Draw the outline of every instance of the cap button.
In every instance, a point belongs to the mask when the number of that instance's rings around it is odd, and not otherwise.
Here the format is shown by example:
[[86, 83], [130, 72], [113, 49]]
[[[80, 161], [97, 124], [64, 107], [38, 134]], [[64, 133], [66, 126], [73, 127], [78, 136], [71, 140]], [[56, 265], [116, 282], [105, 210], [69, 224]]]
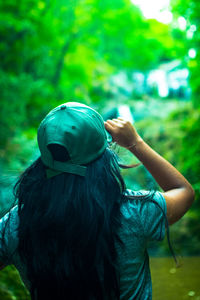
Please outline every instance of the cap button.
[[59, 108], [62, 110], [66, 109], [66, 107], [67, 106], [63, 105]]

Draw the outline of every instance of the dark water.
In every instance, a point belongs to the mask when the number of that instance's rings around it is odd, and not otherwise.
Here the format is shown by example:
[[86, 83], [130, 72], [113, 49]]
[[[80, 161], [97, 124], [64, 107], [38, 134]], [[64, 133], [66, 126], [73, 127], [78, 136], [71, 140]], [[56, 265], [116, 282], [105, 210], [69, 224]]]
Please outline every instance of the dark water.
[[[184, 257], [180, 259], [181, 267], [177, 268], [176, 269], [175, 264], [172, 258], [150, 258], [153, 287], [153, 300], [185, 300], [189, 299], [194, 300], [200, 300], [200, 256], [198, 257]], [[19, 276], [16, 270], [13, 266], [9, 266], [0, 272], [0, 300], [9, 300], [13, 299], [18, 300], [26, 300], [30, 299], [27, 292], [20, 281]]]

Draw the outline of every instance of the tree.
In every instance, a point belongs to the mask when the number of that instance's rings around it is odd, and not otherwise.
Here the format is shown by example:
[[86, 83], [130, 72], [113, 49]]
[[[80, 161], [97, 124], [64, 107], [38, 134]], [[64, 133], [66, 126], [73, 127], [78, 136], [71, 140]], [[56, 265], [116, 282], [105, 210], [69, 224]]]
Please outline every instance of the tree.
[[121, 70], [127, 71], [138, 70], [147, 71], [157, 65], [160, 61], [172, 58], [174, 54], [170, 49], [175, 47], [174, 38], [168, 34], [169, 27], [152, 20], [148, 21], [144, 20], [139, 9], [128, 0], [105, 1], [95, 0], [54, 0], [50, 1], [22, 0], [18, 3], [13, 0], [6, 1], [0, 0], [0, 18], [1, 22], [0, 31], [1, 44], [0, 49], [1, 68], [0, 73], [1, 102], [0, 123], [2, 128], [0, 146], [4, 147], [16, 134], [16, 130], [37, 127], [41, 119], [48, 110], [61, 102], [75, 99], [89, 104], [102, 101], [109, 92], [108, 82], [111, 75]]

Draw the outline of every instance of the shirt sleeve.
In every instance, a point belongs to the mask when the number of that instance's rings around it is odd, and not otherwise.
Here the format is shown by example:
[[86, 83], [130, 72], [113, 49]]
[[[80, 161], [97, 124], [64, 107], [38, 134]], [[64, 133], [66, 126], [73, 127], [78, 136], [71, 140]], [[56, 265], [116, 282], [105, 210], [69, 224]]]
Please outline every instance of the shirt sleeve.
[[130, 196], [133, 200], [131, 202], [133, 206], [135, 218], [137, 214], [138, 225], [143, 230], [143, 234], [147, 241], [159, 241], [163, 240], [165, 236], [166, 218], [166, 213], [167, 209], [165, 200], [161, 193], [157, 191], [156, 192], [142, 191], [144, 190], [138, 191], [126, 190], [125, 195]]
[[18, 212], [18, 206], [14, 206], [6, 215], [0, 219], [0, 262], [5, 264], [5, 266], [11, 264], [12, 264], [11, 254], [12, 255], [13, 254], [17, 247], [18, 238], [17, 234], [18, 224], [18, 215], [17, 210]]
[[165, 236], [166, 218], [166, 213], [167, 209], [166, 206], [166, 202], [164, 198], [161, 193], [157, 191], [145, 199], [141, 199], [139, 204], [138, 207], [142, 225], [144, 230], [144, 234], [148, 241], [159, 241], [163, 240]]

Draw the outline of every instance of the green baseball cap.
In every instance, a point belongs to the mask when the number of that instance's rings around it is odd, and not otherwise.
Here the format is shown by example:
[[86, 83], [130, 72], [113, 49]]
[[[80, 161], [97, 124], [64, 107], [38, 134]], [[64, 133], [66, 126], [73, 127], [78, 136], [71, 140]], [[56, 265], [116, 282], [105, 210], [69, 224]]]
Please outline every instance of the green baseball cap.
[[[93, 161], [102, 155], [108, 144], [107, 140], [108, 136], [105, 129], [103, 119], [100, 114], [93, 109], [83, 104], [75, 102], [67, 102], [55, 108], [48, 113], [41, 123], [38, 129], [38, 143], [43, 163], [47, 166], [47, 177], [49, 178], [64, 172], [85, 176], [87, 167], [85, 165]], [[62, 162], [54, 159], [48, 147], [52, 144], [56, 144], [64, 147], [69, 155], [69, 160]]]

